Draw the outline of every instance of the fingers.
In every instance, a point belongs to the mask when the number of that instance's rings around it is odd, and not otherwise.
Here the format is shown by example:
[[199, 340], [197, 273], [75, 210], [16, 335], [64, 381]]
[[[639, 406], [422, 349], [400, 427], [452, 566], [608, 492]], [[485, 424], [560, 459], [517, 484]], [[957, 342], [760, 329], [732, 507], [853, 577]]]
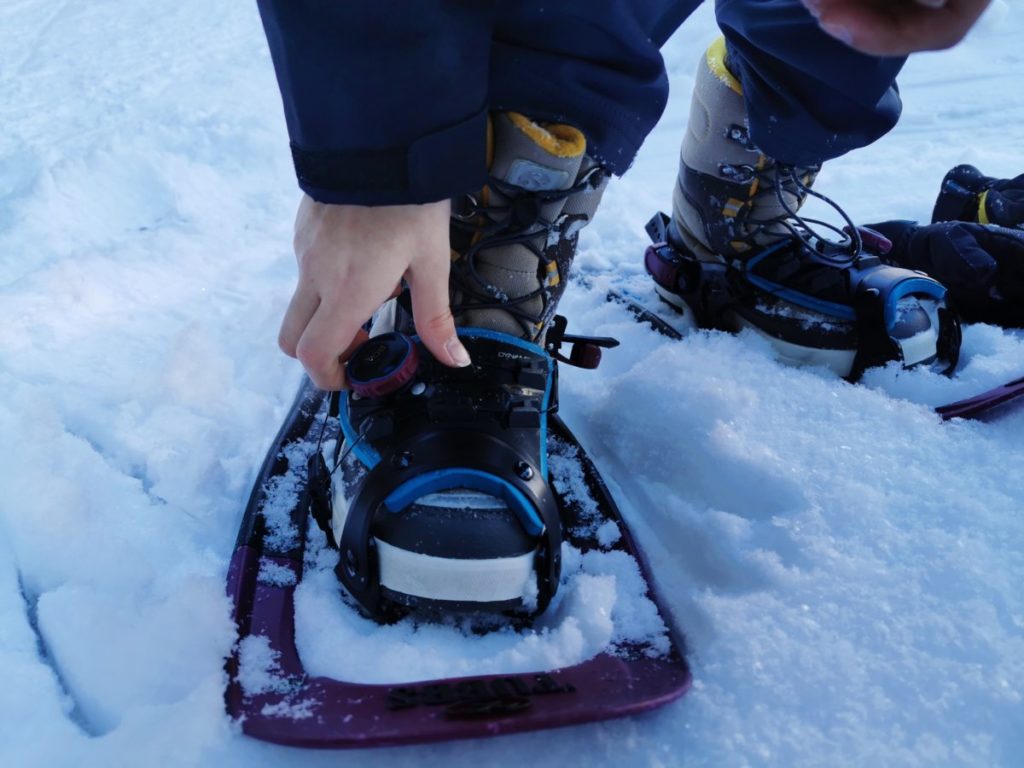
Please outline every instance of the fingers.
[[278, 343], [281, 350], [290, 357], [297, 357], [297, 345], [304, 331], [320, 304], [320, 299], [315, 290], [310, 286], [305, 285], [300, 281], [293, 295], [282, 322], [278, 338]]
[[877, 56], [901, 56], [917, 51], [948, 48], [960, 41], [989, 4], [990, 0], [803, 0], [824, 31], [861, 52]]
[[417, 329], [430, 352], [444, 364], [460, 366], [469, 364], [469, 356], [457, 337], [448, 299], [450, 201], [445, 200], [419, 205], [377, 207], [321, 204], [304, 198], [296, 218], [295, 249], [301, 277], [283, 322], [278, 340], [284, 352], [298, 357], [315, 383], [325, 389], [338, 389], [346, 385], [343, 364], [362, 336], [360, 327], [389, 296], [404, 274], [410, 286]]
[[362, 329], [363, 320], [359, 319], [358, 313], [340, 304], [321, 303], [304, 330], [296, 346], [296, 355], [313, 381], [319, 388], [330, 391], [343, 389], [346, 385], [344, 363], [359, 344], [366, 340], [367, 334]]
[[410, 268], [406, 275], [410, 291], [414, 319], [417, 332], [426, 347], [436, 359], [449, 366], [464, 367], [471, 363], [469, 354], [458, 338], [449, 302], [448, 275], [450, 264], [445, 253], [445, 258], [437, 263]]

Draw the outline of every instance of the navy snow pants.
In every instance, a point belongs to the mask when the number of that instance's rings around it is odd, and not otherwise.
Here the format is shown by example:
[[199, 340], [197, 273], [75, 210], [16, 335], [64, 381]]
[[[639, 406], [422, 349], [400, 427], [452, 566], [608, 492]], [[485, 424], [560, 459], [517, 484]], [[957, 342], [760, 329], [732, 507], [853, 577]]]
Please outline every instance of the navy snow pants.
[[[668, 96], [668, 83], [659, 49], [701, 0], [471, 0], [258, 0], [281, 88], [299, 182], [310, 195], [323, 202], [381, 204], [433, 201], [481, 187], [486, 178], [484, 121], [489, 110], [515, 110], [536, 119], [568, 122], [582, 129], [588, 138], [588, 151], [618, 175], [624, 172], [662, 113]], [[894, 126], [901, 108], [895, 80], [904, 59], [866, 57], [823, 33], [799, 0], [716, 0], [716, 15], [729, 47], [729, 62], [743, 84], [753, 141], [765, 152], [781, 162], [802, 165], [823, 161], [872, 142]]]

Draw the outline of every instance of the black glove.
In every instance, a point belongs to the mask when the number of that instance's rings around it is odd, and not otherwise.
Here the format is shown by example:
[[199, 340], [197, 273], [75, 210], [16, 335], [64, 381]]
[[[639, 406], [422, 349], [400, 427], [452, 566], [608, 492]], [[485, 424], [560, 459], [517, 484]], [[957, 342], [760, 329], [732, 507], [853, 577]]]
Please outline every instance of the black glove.
[[957, 220], [1024, 229], [1024, 174], [1011, 179], [1001, 179], [985, 176], [976, 168], [970, 165], [959, 165], [950, 170], [944, 177], [932, 216], [932, 223]]
[[893, 249], [882, 257], [887, 263], [906, 268], [923, 271], [947, 287], [952, 304], [965, 321], [990, 323], [1008, 327], [1024, 327], [1024, 230], [965, 222], [949, 222], [920, 226], [917, 222], [902, 220], [867, 225], [893, 242]]

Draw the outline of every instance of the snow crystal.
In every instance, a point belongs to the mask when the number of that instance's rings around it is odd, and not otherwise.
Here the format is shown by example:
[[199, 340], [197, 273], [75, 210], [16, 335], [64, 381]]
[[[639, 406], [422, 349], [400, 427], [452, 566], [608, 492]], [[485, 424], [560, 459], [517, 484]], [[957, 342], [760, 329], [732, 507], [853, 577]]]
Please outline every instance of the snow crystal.
[[292, 568], [275, 562], [270, 560], [261, 559], [258, 574], [258, 581], [265, 584], [281, 587], [293, 586], [296, 582], [296, 573]]
[[299, 442], [285, 445], [282, 452], [289, 461], [290, 471], [286, 474], [274, 477], [267, 485], [266, 496], [260, 509], [267, 526], [265, 541], [268, 547], [280, 553], [299, 546], [299, 533], [291, 517], [291, 511], [297, 504], [301, 489], [300, 485], [305, 479], [305, 458], [309, 452], [309, 446]]
[[304, 720], [313, 717], [319, 702], [313, 699], [302, 699], [295, 702], [282, 701], [265, 704], [260, 711], [263, 716], [297, 720]]
[[272, 647], [268, 638], [260, 635], [249, 635], [240, 640], [238, 646], [239, 669], [237, 678], [245, 694], [249, 696], [265, 693], [288, 693], [294, 688], [294, 684], [283, 672], [279, 665], [280, 653]]
[[572, 533], [579, 537], [593, 536], [604, 519], [597, 503], [590, 495], [576, 447], [552, 438], [549, 441], [549, 454], [548, 458], [549, 470], [552, 486], [570, 503], [575, 505], [581, 523]]
[[617, 543], [621, 538], [621, 532], [618, 524], [611, 520], [607, 520], [598, 527], [595, 535], [600, 545], [604, 548], [609, 548]]

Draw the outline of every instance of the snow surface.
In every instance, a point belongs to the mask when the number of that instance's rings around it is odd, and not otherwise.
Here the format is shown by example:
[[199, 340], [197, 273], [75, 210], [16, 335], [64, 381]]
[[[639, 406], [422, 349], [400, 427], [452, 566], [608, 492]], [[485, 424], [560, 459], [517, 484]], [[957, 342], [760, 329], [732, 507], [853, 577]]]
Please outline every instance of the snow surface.
[[[941, 423], [928, 408], [1024, 374], [1024, 335], [984, 326], [967, 328], [963, 369], [954, 381], [926, 371], [873, 370], [861, 387], [841, 383], [820, 371], [783, 368], [758, 338], [703, 333], [675, 343], [654, 335], [602, 298], [613, 277], [642, 285], [642, 226], [652, 211], [668, 206], [696, 59], [714, 32], [710, 6], [702, 8], [664, 50], [675, 88], [670, 108], [630, 174], [609, 189], [597, 221], [583, 233], [579, 267], [590, 279], [569, 289], [562, 307], [577, 329], [622, 339], [598, 372], [563, 372], [563, 414], [596, 459], [654, 567], [673, 616], [688, 635], [696, 684], [686, 699], [646, 716], [538, 734], [369, 753], [309, 753], [249, 741], [223, 713], [224, 659], [234, 639], [223, 583], [238, 520], [253, 476], [297, 386], [301, 371], [278, 352], [274, 339], [294, 281], [289, 232], [297, 199], [276, 87], [255, 9], [250, 3], [8, 0], [0, 15], [0, 470], [0, 766], [127, 766], [514, 765], [1021, 765], [1024, 752], [1024, 550], [1023, 413], [990, 424]], [[900, 127], [873, 146], [826, 165], [816, 186], [839, 200], [855, 219], [927, 218], [943, 172], [962, 161], [1006, 177], [1024, 171], [1024, 91], [1020, 87], [1024, 10], [1017, 0], [997, 0], [967, 41], [953, 51], [914, 57], [901, 79], [906, 108]], [[456, 661], [474, 654], [474, 640], [455, 641], [446, 651]]]

